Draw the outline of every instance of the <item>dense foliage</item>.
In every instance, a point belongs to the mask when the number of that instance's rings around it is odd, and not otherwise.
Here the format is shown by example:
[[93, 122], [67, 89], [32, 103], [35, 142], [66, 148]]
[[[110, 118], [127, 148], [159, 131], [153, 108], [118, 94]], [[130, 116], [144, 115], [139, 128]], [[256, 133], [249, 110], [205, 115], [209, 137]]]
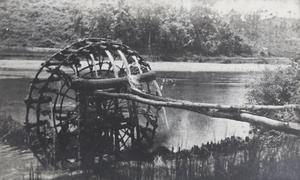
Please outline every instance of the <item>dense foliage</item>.
[[144, 53], [157, 54], [175, 54], [189, 53], [213, 56], [219, 55], [234, 56], [232, 55], [251, 54], [251, 50], [249, 46], [244, 43], [242, 37], [235, 34], [226, 22], [215, 12], [206, 6], [195, 6], [189, 10], [181, 6], [177, 6], [170, 2], [165, 2], [159, 3], [151, 1], [126, 1], [122, 0], [109, 2], [87, 0], [84, 5], [81, 0], [73, 1], [66, 0], [62, 1], [54, 0], [50, 2], [45, 0], [33, 0], [29, 1], [17, 0], [1, 0], [0, 5], [1, 26], [0, 33], [1, 45], [16, 46], [60, 47], [62, 47], [80, 38], [93, 37], [105, 37], [114, 39], [130, 46]]
[[250, 43], [254, 45], [253, 51], [258, 52], [262, 49], [268, 49], [271, 55], [291, 57], [295, 57], [300, 50], [300, 23], [299, 19], [277, 17], [275, 13], [265, 10], [266, 11], [258, 10], [258, 11], [243, 15], [234, 11], [229, 12], [226, 17], [227, 20], [232, 30], [239, 35], [242, 36], [246, 43]]
[[[248, 96], [249, 101], [254, 104], [273, 105], [300, 104], [300, 88], [299, 90], [300, 82], [300, 72], [298, 63], [295, 63], [292, 65], [284, 68], [284, 67], [279, 68], [275, 71], [267, 70], [263, 73], [261, 77], [259, 78], [249, 86], [250, 90]], [[300, 114], [297, 110], [291, 109], [287, 109], [280, 112], [275, 112], [277, 113], [271, 111], [261, 112], [260, 113], [266, 114], [276, 119], [287, 121], [299, 121]]]
[[[277, 105], [298, 104], [300, 103], [300, 71], [298, 62], [294, 62], [293, 64], [287, 67], [281, 67], [275, 70], [276, 71], [265, 70], [262, 75], [257, 78], [255, 82], [248, 86], [250, 90], [248, 94], [248, 99], [251, 104], [273, 105]], [[283, 110], [256, 110], [255, 113], [263, 116], [269, 117], [276, 120], [288, 122], [295, 122], [300, 123], [300, 111], [297, 109], [288, 108]], [[282, 143], [282, 139], [288, 137], [289, 135], [281, 132], [263, 128], [257, 126], [253, 126], [253, 132], [258, 136], [262, 143], [272, 147], [276, 146], [280, 146]], [[299, 137], [294, 137], [297, 139], [297, 146], [299, 146]]]
[[186, 8], [183, 2], [175, 1], [163, 1], [159, 3], [155, 1], [114, 0], [109, 2], [102, 0], [97, 1], [91, 0], [77, 0], [73, 1], [67, 0], [58, 1], [34, 0], [27, 1], [19, 0], [0, 0], [0, 32], [1, 46], [10, 46], [63, 47], [80, 38], [93, 37], [108, 37], [122, 42], [146, 54], [170, 54], [175, 55], [184, 53], [211, 56], [223, 55], [230, 56], [239, 55], [244, 56], [255, 55], [263, 49], [267, 49], [269, 55], [293, 57], [300, 51], [300, 23], [297, 19], [279, 18], [274, 15], [270, 16], [270, 12], [260, 11], [247, 14], [241, 14], [233, 11], [221, 16], [211, 8], [215, 1], [195, 0], [190, 8]]

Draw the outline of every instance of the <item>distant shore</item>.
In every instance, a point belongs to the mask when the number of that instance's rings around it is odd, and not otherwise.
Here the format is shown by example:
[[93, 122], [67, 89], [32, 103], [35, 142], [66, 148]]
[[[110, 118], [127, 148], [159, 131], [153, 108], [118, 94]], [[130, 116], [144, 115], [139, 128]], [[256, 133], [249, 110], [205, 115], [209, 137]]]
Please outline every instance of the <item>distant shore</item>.
[[184, 62], [149, 62], [149, 63], [151, 67], [154, 71], [177, 71], [198, 72], [249, 72], [254, 71], [254, 72], [258, 71], [262, 71], [266, 69], [274, 70], [276, 68], [280, 66], [281, 67], [285, 67], [289, 65], [285, 64], [255, 64], [251, 63], [247, 64], [246, 63], [242, 64], [231, 64], [211, 63], [204, 63]]
[[[184, 62], [149, 62], [151, 69], [158, 72], [161, 71], [170, 72], [174, 71], [179, 72], [258, 72], [262, 71], [266, 69], [273, 70], [279, 67], [285, 67], [289, 65], [285, 64], [232, 64], [210, 63], [206, 63]], [[44, 61], [38, 60], [0, 60], [0, 79], [9, 78], [33, 78], [33, 77]]]
[[[178, 56], [167, 56], [167, 60], [165, 55], [159, 55], [155, 56], [144, 54], [140, 55], [145, 58], [146, 61], [151, 62], [167, 62], [173, 63], [182, 62], [187, 63], [185, 62], [192, 63], [209, 63], [232, 64], [291, 64], [291, 58], [286, 57], [264, 56], [255, 56], [251, 57], [235, 56], [231, 57], [223, 56], [215, 56], [215, 57], [196, 55], [185, 55], [177, 57]], [[52, 48], [30, 47], [18, 47], [4, 46], [0, 46], [0, 61], [5, 60], [36, 60], [34, 61], [42, 60], [46, 60], [62, 49], [58, 48]]]

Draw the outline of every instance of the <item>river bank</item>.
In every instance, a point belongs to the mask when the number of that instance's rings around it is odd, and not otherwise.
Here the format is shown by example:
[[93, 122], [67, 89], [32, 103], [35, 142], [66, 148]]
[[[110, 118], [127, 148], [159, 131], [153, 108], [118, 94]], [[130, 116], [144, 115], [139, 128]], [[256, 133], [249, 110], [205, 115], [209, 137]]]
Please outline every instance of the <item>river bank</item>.
[[[152, 70], [156, 71], [173, 72], [171, 71], [184, 72], [260, 72], [267, 69], [273, 70], [279, 67], [286, 67], [290, 65], [286, 64], [252, 64], [254, 63], [246, 64], [231, 64], [209, 63], [182, 62], [149, 62], [150, 66], [151, 66]], [[32, 78], [35, 74], [37, 70], [41, 67], [41, 64], [45, 61], [37, 60], [0, 60], [0, 78]]]
[[[184, 62], [207, 63], [211, 63], [234, 64], [288, 64], [292, 62], [291, 58], [284, 57], [268, 56], [255, 55], [247, 57], [241, 56], [235, 56], [231, 57], [220, 55], [222, 56], [205, 56], [193, 54], [188, 55], [174, 56], [166, 55], [160, 54], [162, 55], [156, 55], [142, 54], [141, 56], [147, 60], [145, 61], [154, 62]], [[45, 60], [49, 58], [56, 53], [63, 49], [61, 48], [56, 48], [34, 47], [20, 47], [4, 46], [0, 46], [0, 60], [6, 60], [4, 59], [12, 60], [16, 59], [23, 60], [39, 60], [43, 59]]]

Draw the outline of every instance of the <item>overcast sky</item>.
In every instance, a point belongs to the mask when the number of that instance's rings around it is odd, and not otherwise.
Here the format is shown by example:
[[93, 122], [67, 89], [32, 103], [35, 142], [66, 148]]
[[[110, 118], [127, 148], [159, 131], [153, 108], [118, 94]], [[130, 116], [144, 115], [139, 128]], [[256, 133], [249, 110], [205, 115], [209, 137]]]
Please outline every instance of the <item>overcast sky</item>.
[[[247, 13], [254, 12], [260, 10], [264, 11], [266, 16], [267, 17], [274, 16], [292, 18], [300, 18], [300, 11], [299, 4], [300, 0], [216, 0], [216, 2], [213, 7], [214, 8], [219, 12], [223, 14], [228, 12], [232, 10], [234, 10], [240, 13]], [[192, 7], [191, 2], [197, 2], [197, 0], [153, 0], [151, 1], [160, 2], [167, 1], [171, 2], [176, 3], [179, 5], [183, 3], [185, 7], [190, 8]]]
[[[222, 14], [227, 13], [232, 10], [234, 10], [240, 13], [245, 13], [254, 12], [262, 9], [265, 13], [266, 17], [274, 16], [292, 18], [300, 18], [300, 11], [299, 4], [300, 0], [216, 0], [215, 4], [214, 4], [213, 8]], [[191, 2], [199, 2], [199, 0], [146, 0], [157, 3], [162, 3], [166, 2], [174, 4], [179, 7], [183, 5], [187, 8], [191, 8], [192, 4]], [[98, 0], [89, 1], [83, 0], [77, 0], [81, 3], [81, 5], [85, 6], [89, 4], [93, 7], [95, 2]], [[137, 0], [129, 0], [129, 2], [136, 2], [140, 2]], [[208, 2], [212, 2], [209, 0], [205, 0]], [[70, 0], [64, 0], [67, 1], [72, 1]], [[118, 0], [113, 0], [116, 2]]]
[[299, 18], [300, 14], [299, 9], [299, 2], [300, 0], [219, 0], [214, 6], [219, 12], [224, 13], [228, 12], [232, 9], [239, 12], [246, 13], [253, 11], [259, 10], [263, 10], [266, 11], [267, 9], [266, 15], [269, 14], [276, 15], [280, 17]]

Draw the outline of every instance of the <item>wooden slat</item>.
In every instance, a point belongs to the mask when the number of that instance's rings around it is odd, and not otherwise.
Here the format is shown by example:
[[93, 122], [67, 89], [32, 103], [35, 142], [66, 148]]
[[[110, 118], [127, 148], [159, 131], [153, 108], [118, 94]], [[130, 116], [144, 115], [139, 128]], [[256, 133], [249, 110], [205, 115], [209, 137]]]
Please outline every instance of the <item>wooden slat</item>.
[[60, 77], [56, 76], [52, 76], [49, 78], [37, 78], [32, 80], [31, 83], [43, 83], [47, 81], [52, 82], [60, 81], [62, 79]]
[[43, 96], [40, 98], [27, 98], [23, 101], [27, 104], [31, 104], [40, 102], [41, 103], [50, 103], [52, 100], [52, 98], [48, 96]]
[[71, 121], [76, 120], [77, 116], [72, 117], [68, 116], [56, 116], [56, 120], [63, 121]]
[[25, 128], [29, 128], [28, 129], [40, 126], [46, 125], [48, 122], [47, 120], [42, 120], [37, 123], [27, 123], [25, 126]]
[[[89, 90], [104, 89], [113, 88], [117, 87], [124, 86], [125, 83], [128, 83], [128, 77], [126, 76], [123, 77], [107, 79], [89, 79], [77, 78], [77, 77], [73, 79], [72, 88], [76, 89], [77, 90]], [[150, 71], [144, 74], [132, 75], [133, 78], [134, 76], [137, 81], [145, 82], [146, 81], [150, 81], [156, 79], [156, 76], [154, 71]]]

